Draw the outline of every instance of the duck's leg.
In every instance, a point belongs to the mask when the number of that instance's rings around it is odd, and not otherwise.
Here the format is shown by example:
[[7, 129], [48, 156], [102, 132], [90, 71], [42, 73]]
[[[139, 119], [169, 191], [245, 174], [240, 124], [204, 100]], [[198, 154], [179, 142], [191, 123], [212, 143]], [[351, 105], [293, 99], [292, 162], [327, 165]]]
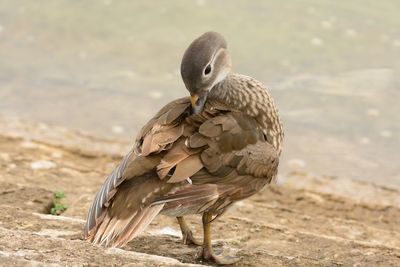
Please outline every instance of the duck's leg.
[[177, 217], [178, 223], [179, 223], [182, 234], [183, 239], [183, 243], [187, 245], [193, 244], [194, 245], [201, 246], [202, 244], [202, 242], [194, 237], [192, 232], [189, 227], [186, 223], [185, 219], [182, 217]]
[[216, 255], [213, 250], [211, 240], [211, 228], [212, 214], [205, 212], [203, 215], [202, 219], [204, 232], [204, 238], [202, 252], [202, 257], [206, 260], [210, 260], [216, 262], [217, 264], [224, 265], [233, 264], [237, 262], [240, 258], [228, 255]]

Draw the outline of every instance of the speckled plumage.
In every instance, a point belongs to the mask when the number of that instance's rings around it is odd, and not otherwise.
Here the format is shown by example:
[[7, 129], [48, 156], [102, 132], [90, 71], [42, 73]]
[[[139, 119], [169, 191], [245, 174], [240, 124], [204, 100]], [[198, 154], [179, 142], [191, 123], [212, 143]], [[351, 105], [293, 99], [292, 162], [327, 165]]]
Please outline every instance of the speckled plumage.
[[217, 33], [209, 32], [196, 39], [185, 53], [182, 65], [182, 77], [191, 96], [172, 101], [160, 110], [139, 132], [133, 148], [111, 174], [97, 194], [89, 211], [83, 237], [95, 243], [120, 247], [143, 231], [158, 213], [177, 217], [181, 228], [185, 243], [200, 244], [193, 236], [182, 217], [191, 214], [203, 214], [204, 239], [202, 255], [205, 259], [213, 260], [220, 264], [232, 263], [233, 259], [215, 255], [212, 249], [210, 234], [210, 224], [217, 217], [221, 215], [235, 202], [253, 195], [276, 178], [283, 137], [282, 125], [273, 101], [265, 87], [254, 78], [230, 72], [230, 58], [223, 37]]
[[248, 115], [255, 118], [260, 124], [267, 139], [277, 150], [279, 154], [281, 153], [284, 134], [282, 124], [277, 109], [271, 96], [263, 84], [251, 77], [239, 74], [231, 74], [222, 82], [216, 85], [209, 93], [209, 98], [222, 100], [222, 101]]

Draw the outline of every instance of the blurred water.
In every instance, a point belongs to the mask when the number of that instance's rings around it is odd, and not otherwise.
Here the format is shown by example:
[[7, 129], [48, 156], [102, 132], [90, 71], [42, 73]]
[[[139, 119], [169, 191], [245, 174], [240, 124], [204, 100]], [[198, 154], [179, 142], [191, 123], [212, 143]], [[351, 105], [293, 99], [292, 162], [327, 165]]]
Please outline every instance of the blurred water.
[[235, 70], [254, 77], [267, 84], [276, 100], [285, 124], [286, 140], [281, 169], [282, 174], [295, 170], [305, 170], [319, 173], [400, 185], [400, 128], [399, 121], [400, 77], [400, 2], [396, 0], [379, 1], [367, 0], [338, 1], [318, 0], [280, 1], [133, 1], [50, 1], [3, 1], [0, 6], [0, 114], [11, 115], [93, 132], [103, 136], [132, 139], [137, 130], [163, 105], [168, 101], [186, 94], [179, 73], [180, 60], [185, 47], [199, 34], [212, 29], [224, 34], [229, 43]]

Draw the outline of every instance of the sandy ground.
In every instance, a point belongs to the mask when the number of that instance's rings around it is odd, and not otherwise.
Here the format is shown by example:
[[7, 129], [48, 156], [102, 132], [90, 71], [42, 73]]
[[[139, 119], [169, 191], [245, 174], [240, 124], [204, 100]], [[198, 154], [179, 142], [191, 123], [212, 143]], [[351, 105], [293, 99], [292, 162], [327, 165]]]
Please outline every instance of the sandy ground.
[[[145, 233], [120, 250], [95, 246], [81, 240], [81, 233], [87, 209], [94, 195], [106, 176], [127, 149], [127, 144], [110, 141], [55, 127], [0, 118], [0, 266], [94, 266], [98, 265], [115, 266], [170, 266], [211, 265], [198, 259], [199, 247], [182, 245], [178, 228], [174, 218], [158, 216]], [[284, 177], [282, 184], [273, 186], [249, 199], [238, 203], [214, 224], [213, 231], [216, 250], [227, 250], [242, 257], [237, 266], [400, 266], [400, 188], [382, 186], [340, 178], [326, 177], [317, 177], [304, 173], [294, 173], [288, 177]], [[64, 191], [66, 195], [65, 203], [70, 207], [60, 216], [48, 215], [55, 191]], [[193, 216], [188, 219], [196, 236], [201, 236], [200, 217]]]

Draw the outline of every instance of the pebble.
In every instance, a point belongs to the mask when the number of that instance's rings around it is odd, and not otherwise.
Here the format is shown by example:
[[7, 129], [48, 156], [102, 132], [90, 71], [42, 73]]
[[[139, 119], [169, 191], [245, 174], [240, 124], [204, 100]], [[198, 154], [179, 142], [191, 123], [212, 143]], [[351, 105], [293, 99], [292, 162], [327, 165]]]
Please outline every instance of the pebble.
[[56, 164], [54, 162], [46, 160], [40, 160], [31, 163], [31, 168], [34, 169], [38, 169], [36, 170], [43, 169], [48, 169], [55, 168], [56, 166]]

